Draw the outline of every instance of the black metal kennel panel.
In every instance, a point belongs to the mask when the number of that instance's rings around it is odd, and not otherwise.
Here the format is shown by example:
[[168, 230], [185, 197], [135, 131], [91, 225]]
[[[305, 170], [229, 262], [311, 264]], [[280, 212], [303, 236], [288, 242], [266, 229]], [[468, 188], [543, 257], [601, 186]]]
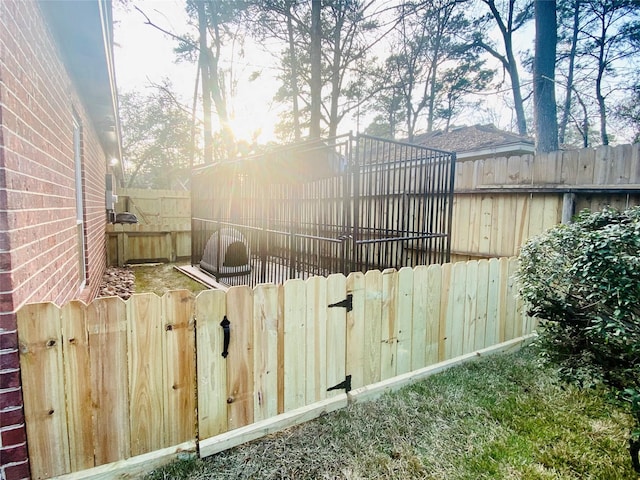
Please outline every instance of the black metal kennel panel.
[[453, 185], [455, 158], [454, 154], [362, 135], [340, 137], [286, 146], [257, 156], [215, 164], [194, 170], [192, 177], [192, 262], [227, 285], [254, 284], [268, 282], [281, 283], [288, 279], [376, 268], [400, 267], [449, 261]]

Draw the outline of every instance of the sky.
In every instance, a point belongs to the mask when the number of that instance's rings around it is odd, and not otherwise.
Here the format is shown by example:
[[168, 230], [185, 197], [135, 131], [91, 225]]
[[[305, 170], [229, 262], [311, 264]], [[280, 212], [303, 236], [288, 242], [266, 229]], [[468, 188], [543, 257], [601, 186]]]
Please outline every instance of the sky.
[[[188, 25], [189, 20], [184, 8], [184, 0], [128, 0], [123, 8], [122, 3], [114, 3], [114, 26], [116, 78], [119, 92], [140, 91], [150, 88], [150, 83], [160, 83], [165, 76], [170, 79], [181, 101], [187, 106], [192, 105], [197, 65], [185, 62], [176, 63], [173, 51], [178, 42], [146, 23], [146, 17], [134, 7], [143, 11], [151, 21], [166, 30], [180, 34], [188, 31], [195, 33], [197, 27]], [[258, 45], [247, 43], [244, 49], [245, 57], [234, 59], [235, 76], [238, 82], [236, 93], [230, 105], [232, 115], [231, 126], [237, 138], [250, 141], [256, 133], [259, 144], [275, 140], [274, 127], [278, 120], [278, 112], [287, 107], [272, 101], [278, 87], [275, 77], [277, 71], [274, 67], [274, 56], [278, 51], [269, 51], [270, 45]], [[499, 129], [512, 130], [515, 126], [515, 115], [508, 105], [510, 96], [508, 88], [504, 86], [502, 94], [484, 95], [478, 97], [485, 107], [466, 112], [464, 117], [458, 119], [457, 124], [494, 123]], [[360, 119], [346, 119], [341, 123], [339, 134], [358, 130], [363, 131], [370, 119], [364, 116]], [[252, 82], [248, 80], [255, 71], [261, 72], [257, 81]], [[381, 51], [380, 56], [386, 56], [389, 52]]]
[[[192, 105], [197, 66], [186, 62], [176, 63], [173, 50], [177, 42], [155, 28], [146, 24], [145, 16], [134, 8], [139, 7], [154, 23], [167, 30], [180, 34], [190, 31], [195, 34], [195, 26], [189, 26], [183, 0], [130, 0], [126, 3], [114, 2], [114, 26], [116, 78], [120, 92], [141, 91], [149, 88], [150, 83], [160, 83], [165, 76], [170, 79], [181, 101], [187, 106]], [[242, 58], [236, 56], [234, 60], [234, 73], [238, 83], [230, 107], [232, 116], [231, 125], [237, 138], [250, 141], [256, 133], [259, 144], [275, 140], [274, 127], [278, 120], [278, 113], [287, 107], [272, 101], [278, 86], [274, 57], [281, 47], [273, 45], [258, 45], [247, 43], [244, 49], [246, 55]], [[492, 123], [505, 130], [515, 130], [515, 116], [509, 105], [511, 96], [507, 82], [502, 85], [500, 93], [492, 92], [476, 97], [482, 100], [484, 106], [468, 112], [454, 122], [459, 125], [471, 125], [477, 123]], [[522, 48], [533, 49], [533, 21], [516, 39]], [[356, 119], [341, 123], [339, 134], [358, 130]], [[521, 68], [521, 79], [523, 84], [528, 81], [528, 75]], [[362, 132], [368, 122], [365, 117], [359, 126]], [[249, 80], [256, 71], [261, 73], [256, 81]], [[496, 79], [501, 79], [504, 73], [499, 67]]]
[[[176, 41], [155, 28], [146, 24], [146, 17], [133, 7], [139, 7], [155, 24], [169, 31], [181, 34], [194, 28], [187, 25], [188, 19], [184, 7], [184, 0], [134, 0], [124, 9], [120, 4], [114, 8], [114, 25], [116, 81], [120, 92], [141, 91], [148, 89], [151, 83], [160, 83], [165, 76], [170, 79], [181, 101], [188, 106], [192, 104], [197, 68], [195, 63], [182, 62], [176, 63], [173, 50], [177, 45]], [[245, 45], [246, 56], [235, 63], [238, 82], [237, 93], [230, 108], [234, 117], [230, 123], [237, 138], [249, 141], [256, 132], [260, 132], [258, 138], [261, 143], [274, 139], [273, 126], [277, 122], [279, 109], [283, 107], [275, 104], [272, 99], [277, 87], [274, 77], [276, 72], [270, 64], [270, 55], [255, 45]], [[248, 82], [254, 71], [261, 71], [258, 81]]]
[[[189, 26], [183, 0], [130, 0], [125, 7], [118, 3], [114, 3], [114, 25], [116, 77], [119, 92], [142, 91], [149, 88], [150, 83], [159, 83], [164, 76], [170, 79], [181, 101], [187, 106], [192, 105], [197, 66], [187, 62], [176, 63], [173, 51], [178, 42], [146, 23], [146, 17], [135, 8], [139, 8], [157, 25], [169, 31], [181, 34], [187, 31], [195, 32], [195, 26]], [[236, 94], [231, 103], [232, 120], [231, 125], [237, 138], [249, 141], [258, 132], [257, 142], [275, 141], [274, 126], [278, 120], [278, 113], [287, 107], [272, 101], [278, 87], [275, 77], [277, 71], [274, 67], [274, 55], [280, 53], [271, 45], [258, 45], [247, 43], [244, 48], [245, 56], [234, 60], [236, 78], [238, 82]], [[509, 129], [509, 125], [514, 123], [511, 110], [497, 96], [492, 103], [492, 111], [480, 110], [467, 114], [460, 122], [464, 124], [492, 123], [501, 128]], [[339, 134], [358, 130], [363, 131], [370, 119], [363, 114], [362, 119], [346, 119], [341, 123]], [[258, 80], [253, 82], [248, 80], [255, 71], [261, 72]], [[383, 50], [380, 56], [386, 56], [388, 52]]]

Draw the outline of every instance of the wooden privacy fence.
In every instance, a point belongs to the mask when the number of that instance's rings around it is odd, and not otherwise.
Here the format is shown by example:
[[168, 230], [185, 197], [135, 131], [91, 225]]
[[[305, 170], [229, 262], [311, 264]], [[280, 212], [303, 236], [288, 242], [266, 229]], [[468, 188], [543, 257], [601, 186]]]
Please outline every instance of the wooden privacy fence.
[[[125, 302], [115, 297], [97, 299], [88, 305], [75, 301], [60, 307], [50, 303], [25, 305], [17, 314], [28, 443], [33, 478], [48, 478], [134, 457], [143, 460], [148, 452], [172, 453], [195, 448], [196, 440], [203, 456], [340, 407], [383, 382], [404, 375], [408, 380], [417, 376], [420, 369], [525, 335], [533, 331], [534, 323], [515, 296], [514, 275], [517, 260], [504, 258], [469, 262], [340, 275], [288, 281], [282, 286], [233, 287], [227, 291], [205, 290], [196, 297], [185, 291], [171, 291], [161, 298], [153, 294], [136, 294]], [[229, 335], [225, 337], [224, 321], [229, 320]]]
[[152, 261], [172, 262], [177, 260], [191, 258], [191, 199], [189, 191], [137, 189], [119, 189], [115, 212], [131, 212], [137, 216], [139, 224], [110, 224], [106, 226], [107, 258], [108, 265], [119, 265]]
[[456, 170], [452, 233], [452, 261], [517, 255], [520, 247], [528, 238], [541, 233], [585, 208], [596, 211], [608, 206], [621, 209], [640, 204], [640, 144], [608, 146], [543, 154], [481, 159], [456, 163]]

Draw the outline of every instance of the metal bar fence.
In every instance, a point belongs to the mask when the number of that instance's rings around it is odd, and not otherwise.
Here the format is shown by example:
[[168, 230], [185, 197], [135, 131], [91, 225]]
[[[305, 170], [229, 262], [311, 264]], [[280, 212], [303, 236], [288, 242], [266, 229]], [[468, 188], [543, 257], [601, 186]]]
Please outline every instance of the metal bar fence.
[[449, 258], [455, 154], [364, 135], [340, 137], [286, 147], [259, 156], [195, 169], [192, 178], [192, 265], [199, 265], [207, 243], [216, 230], [225, 227], [236, 229], [246, 238], [251, 274], [234, 277], [208, 269], [221, 282], [230, 285], [254, 285], [263, 282], [281, 283], [287, 279], [341, 273], [446, 262]]

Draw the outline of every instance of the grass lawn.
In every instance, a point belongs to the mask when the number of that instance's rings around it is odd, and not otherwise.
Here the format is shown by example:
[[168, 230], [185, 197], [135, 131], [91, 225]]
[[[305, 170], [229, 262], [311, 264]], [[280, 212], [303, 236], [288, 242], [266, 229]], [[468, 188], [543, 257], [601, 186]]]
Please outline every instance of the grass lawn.
[[562, 382], [553, 368], [539, 366], [531, 347], [514, 354], [499, 355], [455, 368], [373, 402], [358, 404], [266, 438], [204, 459], [178, 462], [150, 474], [149, 479], [185, 478], [190, 479], [529, 479], [638, 479], [632, 470], [626, 437], [632, 420], [626, 411], [610, 402], [604, 392], [596, 390], [581, 391]]

